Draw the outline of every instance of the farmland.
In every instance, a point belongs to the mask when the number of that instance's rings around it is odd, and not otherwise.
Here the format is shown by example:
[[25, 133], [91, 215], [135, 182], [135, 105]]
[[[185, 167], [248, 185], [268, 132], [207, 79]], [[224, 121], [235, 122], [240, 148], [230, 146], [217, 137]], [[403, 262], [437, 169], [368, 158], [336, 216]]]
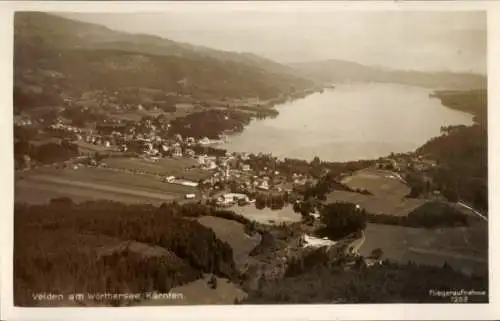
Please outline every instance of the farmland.
[[387, 197], [402, 198], [410, 192], [410, 188], [397, 176], [397, 174], [386, 171], [378, 170], [369, 168], [371, 169], [366, 169], [355, 172], [354, 174], [343, 179], [341, 182], [352, 188], [365, 189], [374, 195]]
[[483, 273], [487, 272], [488, 247], [487, 226], [486, 222], [479, 222], [471, 226], [456, 228], [428, 229], [372, 224], [368, 224], [364, 232], [366, 240], [360, 249], [361, 255], [369, 255], [373, 249], [381, 248], [384, 254], [382, 257], [402, 263], [410, 261], [421, 264], [440, 266], [446, 262], [455, 268], [465, 273]]
[[206, 178], [210, 176], [210, 172], [202, 170], [198, 168], [191, 168], [196, 165], [196, 160], [190, 159], [182, 158], [184, 159], [164, 158], [154, 161], [138, 158], [110, 158], [106, 160], [107, 167], [131, 171], [136, 171], [165, 176], [174, 176], [181, 178], [197, 181]]
[[400, 216], [404, 216], [428, 201], [424, 199], [404, 198], [409, 193], [410, 189], [403, 181], [393, 174], [383, 171], [371, 169], [365, 169], [357, 172], [350, 176], [343, 179], [342, 183], [354, 189], [366, 189], [373, 195], [368, 195], [352, 192], [336, 190], [330, 193], [327, 197], [327, 202], [348, 202], [358, 204], [367, 211], [374, 214], [384, 214]]
[[75, 170], [67, 169], [40, 169], [29, 172], [19, 173], [16, 178], [15, 191], [16, 202], [39, 203], [45, 203], [51, 198], [66, 196], [71, 197], [76, 201], [106, 199], [129, 203], [145, 202], [154, 203], [160, 203], [183, 197], [186, 193], [195, 193], [196, 189], [192, 187], [165, 183], [155, 177], [145, 175], [122, 172], [100, 168], [80, 168]]

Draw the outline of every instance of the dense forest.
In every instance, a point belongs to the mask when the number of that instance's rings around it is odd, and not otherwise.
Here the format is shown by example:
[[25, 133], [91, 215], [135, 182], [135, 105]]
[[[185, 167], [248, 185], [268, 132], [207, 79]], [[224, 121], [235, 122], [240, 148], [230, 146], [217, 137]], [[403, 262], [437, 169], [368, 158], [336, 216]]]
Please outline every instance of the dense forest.
[[78, 148], [75, 144], [62, 140], [58, 143], [54, 142], [50, 142], [36, 145], [24, 140], [14, 142], [14, 152], [15, 168], [23, 168], [31, 164], [37, 163], [42, 164], [51, 164], [68, 160], [79, 155]]
[[[44, 292], [66, 293], [72, 291], [103, 292], [113, 290], [159, 291], [167, 292], [171, 287], [197, 279], [203, 273], [210, 273], [236, 280], [239, 276], [234, 266], [232, 247], [216, 238], [214, 231], [189, 218], [210, 215], [236, 220], [246, 225], [248, 230], [255, 228], [255, 224], [232, 212], [218, 210], [196, 203], [183, 204], [171, 203], [157, 207], [150, 205], [126, 205], [109, 201], [87, 202], [76, 204], [67, 198], [53, 199], [48, 205], [31, 205], [15, 204], [14, 238], [14, 275], [16, 287], [15, 304], [33, 304], [31, 293]], [[143, 258], [140, 254], [151, 252], [155, 248], [160, 248], [159, 254]], [[132, 244], [144, 244], [142, 250], [135, 251]], [[130, 244], [124, 247], [117, 247], [116, 244]]]
[[326, 263], [325, 256], [320, 254], [313, 256], [318, 260], [309, 262], [309, 266], [304, 266], [304, 273], [293, 273], [276, 283], [262, 283], [259, 289], [249, 294], [248, 298], [240, 303], [249, 304], [296, 304], [365, 303], [450, 303], [453, 298], [430, 295], [430, 289], [442, 289], [447, 290], [474, 289], [478, 291], [485, 291], [487, 295], [469, 296], [469, 302], [488, 302], [487, 290], [488, 286], [488, 280], [487, 275], [477, 276], [467, 276], [456, 271], [446, 264], [441, 267], [435, 267], [419, 265], [413, 263], [401, 264], [385, 261], [380, 265], [375, 265], [369, 268], [360, 259], [347, 271], [343, 265], [335, 263]]
[[214, 110], [210, 110], [206, 111], [196, 112], [183, 117], [177, 118], [170, 122], [170, 133], [175, 134], [179, 134], [183, 137], [193, 137], [198, 139], [200, 138], [207, 137], [211, 139], [218, 139], [221, 134], [227, 131], [232, 132], [240, 132], [243, 130], [244, 126], [248, 124], [252, 118], [250, 114], [238, 111]]

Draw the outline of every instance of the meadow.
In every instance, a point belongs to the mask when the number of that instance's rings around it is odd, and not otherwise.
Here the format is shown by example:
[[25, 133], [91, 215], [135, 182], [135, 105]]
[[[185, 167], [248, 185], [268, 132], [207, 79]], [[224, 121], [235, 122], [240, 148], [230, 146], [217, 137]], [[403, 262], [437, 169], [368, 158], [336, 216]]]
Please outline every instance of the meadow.
[[420, 264], [441, 266], [446, 262], [454, 268], [464, 273], [482, 274], [488, 272], [488, 236], [487, 223], [481, 221], [467, 227], [453, 228], [429, 229], [373, 224], [369, 223], [364, 231], [365, 241], [359, 250], [362, 255], [370, 255], [374, 249], [379, 248], [384, 252], [383, 257], [400, 263], [412, 262]]

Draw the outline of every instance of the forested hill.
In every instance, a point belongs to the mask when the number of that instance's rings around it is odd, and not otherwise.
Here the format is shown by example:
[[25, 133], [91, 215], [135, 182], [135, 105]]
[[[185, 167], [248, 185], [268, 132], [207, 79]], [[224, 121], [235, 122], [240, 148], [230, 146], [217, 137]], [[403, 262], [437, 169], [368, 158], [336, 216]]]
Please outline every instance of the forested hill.
[[475, 124], [471, 126], [460, 125], [443, 127], [441, 135], [430, 140], [418, 149], [417, 153], [430, 155], [445, 166], [440, 166], [430, 174], [433, 179], [448, 199], [455, 201], [460, 200], [487, 214], [488, 208], [488, 141], [487, 118], [487, 91], [455, 91], [437, 92], [436, 96], [441, 99], [443, 105], [475, 115]]
[[295, 90], [303, 90], [312, 86], [313, 82], [305, 77], [300, 76], [291, 68], [266, 59], [251, 55], [219, 51], [180, 43], [154, 36], [113, 31], [103, 26], [76, 21], [45, 13], [35, 12], [19, 12], [15, 14], [14, 29], [14, 57], [15, 86], [25, 92], [36, 93], [49, 102], [61, 94], [74, 95], [91, 89], [114, 90], [127, 87], [136, 87], [158, 89], [163, 91], [190, 95], [196, 98], [254, 98], [267, 99], [279, 97]]
[[327, 60], [321, 61], [298, 63], [289, 65], [304, 75], [326, 81], [335, 83], [352, 82], [387, 82], [426, 87], [434, 89], [471, 89], [486, 88], [487, 80], [485, 76], [477, 74], [467, 73], [435, 72], [428, 72], [397, 70], [379, 67], [368, 66], [352, 62], [340, 60]]

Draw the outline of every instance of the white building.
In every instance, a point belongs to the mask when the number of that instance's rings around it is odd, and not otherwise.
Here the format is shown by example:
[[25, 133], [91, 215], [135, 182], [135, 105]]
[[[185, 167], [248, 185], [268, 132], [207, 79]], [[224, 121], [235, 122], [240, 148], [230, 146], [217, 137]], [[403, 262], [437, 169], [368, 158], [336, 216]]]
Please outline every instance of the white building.
[[250, 201], [247, 195], [246, 194], [236, 193], [226, 193], [218, 198], [218, 203], [221, 205], [229, 205], [234, 203], [240, 200], [244, 200], [247, 202], [249, 202]]

